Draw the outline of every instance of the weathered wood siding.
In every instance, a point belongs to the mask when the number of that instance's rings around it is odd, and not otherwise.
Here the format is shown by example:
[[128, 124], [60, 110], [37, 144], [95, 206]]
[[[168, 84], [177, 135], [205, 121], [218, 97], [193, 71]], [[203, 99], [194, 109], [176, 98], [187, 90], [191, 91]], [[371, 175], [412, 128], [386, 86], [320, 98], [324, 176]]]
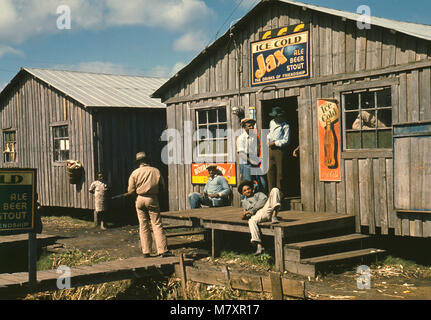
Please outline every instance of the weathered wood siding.
[[[136, 153], [142, 151], [146, 152], [151, 164], [159, 169], [167, 183], [167, 166], [161, 162], [161, 151], [164, 145], [160, 140], [161, 135], [166, 126], [166, 110], [135, 109], [129, 108], [127, 109], [101, 108], [93, 111], [93, 116], [95, 132], [94, 138], [95, 148], [95, 175], [99, 171], [104, 172], [105, 178], [111, 187], [112, 194], [116, 195], [127, 192], [128, 179], [131, 173], [136, 167], [135, 161]], [[163, 200], [167, 203], [167, 198]]]
[[[17, 135], [18, 163], [14, 164], [4, 164], [2, 156], [0, 162], [1, 166], [8, 167], [37, 168], [37, 190], [41, 204], [45, 206], [73, 207], [78, 208], [93, 208], [93, 201], [88, 192], [89, 184], [94, 176], [92, 125], [91, 115], [78, 104], [58, 91], [29, 75], [25, 75], [6, 100], [0, 105], [1, 125], [3, 130], [8, 128], [16, 129]], [[65, 163], [53, 163], [53, 141], [51, 124], [64, 124], [69, 125], [70, 153], [70, 158], [81, 161], [85, 171], [84, 183], [78, 186], [69, 184], [67, 176]]]
[[[183, 121], [190, 118], [189, 107], [193, 104], [205, 105], [217, 101], [227, 101], [229, 107], [255, 105], [257, 109], [257, 125], [261, 128], [262, 101], [298, 95], [299, 134], [301, 165], [301, 197], [304, 210], [329, 211], [356, 215], [357, 231], [365, 225], [371, 234], [377, 233], [388, 234], [392, 229], [396, 235], [431, 236], [431, 224], [427, 215], [397, 214], [394, 209], [393, 171], [394, 167], [392, 150], [378, 150], [366, 152], [343, 152], [341, 162], [342, 182], [319, 182], [319, 157], [317, 142], [317, 122], [316, 107], [318, 98], [336, 97], [336, 93], [344, 85], [354, 83], [369, 83], [391, 79], [399, 79], [392, 93], [393, 113], [393, 124], [426, 121], [431, 121], [431, 68], [431, 42], [374, 26], [369, 30], [358, 30], [356, 22], [287, 4], [277, 3], [268, 3], [257, 11], [246, 21], [233, 30], [234, 36], [207, 49], [205, 54], [165, 92], [164, 100], [168, 105], [168, 127], [181, 129]], [[258, 93], [259, 87], [251, 89], [249, 72], [250, 54], [250, 43], [258, 39], [259, 32], [297, 23], [310, 23], [310, 38], [312, 75], [310, 79], [281, 83], [275, 88]], [[185, 209], [187, 205], [185, 198], [188, 191], [201, 189], [190, 184], [190, 165], [169, 166], [170, 188], [170, 210]], [[185, 142], [182, 151], [192, 149], [189, 137], [184, 137]], [[233, 121], [231, 126], [238, 127], [238, 121]]]

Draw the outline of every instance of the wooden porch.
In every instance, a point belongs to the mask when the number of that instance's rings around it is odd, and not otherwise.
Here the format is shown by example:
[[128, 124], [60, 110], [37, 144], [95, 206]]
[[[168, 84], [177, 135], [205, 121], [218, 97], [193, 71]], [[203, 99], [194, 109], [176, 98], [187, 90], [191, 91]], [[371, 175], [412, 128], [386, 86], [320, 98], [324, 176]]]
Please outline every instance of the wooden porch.
[[[327, 213], [296, 211], [281, 211], [278, 216], [281, 222], [274, 225], [270, 222], [260, 223], [261, 233], [265, 236], [273, 237], [275, 266], [277, 271], [289, 271], [300, 274], [314, 276], [318, 266], [336, 261], [348, 260], [370, 256], [374, 257], [384, 251], [372, 248], [366, 248], [366, 241], [369, 237], [355, 233], [355, 216], [332, 213]], [[202, 228], [210, 234], [211, 246], [211, 256], [216, 257], [220, 252], [220, 233], [224, 231], [243, 233], [249, 233], [248, 222], [240, 219], [241, 208], [221, 207], [217, 208], [204, 208], [189, 210], [161, 212], [163, 224]], [[347, 247], [350, 251], [346, 252]]]

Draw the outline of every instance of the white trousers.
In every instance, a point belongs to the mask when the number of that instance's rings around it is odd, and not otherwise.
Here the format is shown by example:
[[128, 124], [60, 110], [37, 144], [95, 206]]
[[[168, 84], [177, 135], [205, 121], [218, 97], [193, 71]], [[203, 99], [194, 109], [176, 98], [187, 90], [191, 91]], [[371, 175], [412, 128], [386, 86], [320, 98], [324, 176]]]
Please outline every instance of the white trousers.
[[274, 210], [280, 207], [280, 192], [278, 188], [273, 188], [270, 193], [268, 199], [265, 204], [264, 207], [257, 211], [256, 214], [251, 217], [248, 222], [251, 235], [251, 242], [261, 242], [260, 230], [258, 224], [262, 222], [270, 221], [273, 214]]

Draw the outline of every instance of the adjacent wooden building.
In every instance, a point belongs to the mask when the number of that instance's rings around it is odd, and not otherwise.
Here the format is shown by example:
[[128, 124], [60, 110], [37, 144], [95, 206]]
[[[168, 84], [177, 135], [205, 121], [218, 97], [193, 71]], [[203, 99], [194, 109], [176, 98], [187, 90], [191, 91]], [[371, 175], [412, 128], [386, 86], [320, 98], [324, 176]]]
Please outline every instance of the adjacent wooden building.
[[[112, 75], [53, 70], [22, 68], [19, 72], [0, 94], [0, 115], [2, 156], [0, 160], [0, 167], [37, 168], [37, 189], [40, 203], [45, 206], [94, 209], [93, 195], [88, 192], [89, 187], [99, 171], [103, 172], [113, 194], [124, 193], [127, 189], [128, 178], [135, 165], [135, 154], [140, 151], [146, 151], [153, 164], [166, 174], [166, 167], [160, 160], [162, 145], [159, 137], [166, 126], [166, 107], [157, 99], [150, 98], [151, 93], [167, 79]], [[79, 184], [70, 184], [66, 171], [67, 160], [81, 161], [84, 171]]]
[[[356, 230], [371, 234], [388, 234], [417, 237], [431, 237], [431, 26], [372, 17], [369, 25], [357, 24], [365, 19], [357, 14], [285, 0], [263, 0], [152, 95], [167, 104], [167, 126], [178, 131], [180, 136], [177, 153], [182, 161], [169, 165], [169, 210], [182, 210], [188, 208], [187, 193], [201, 190], [204, 186], [192, 184], [192, 168], [190, 162], [217, 162], [238, 163], [235, 147], [235, 134], [217, 134], [215, 129], [239, 129], [238, 108], [245, 110], [245, 116], [256, 116], [258, 130], [268, 128], [269, 119], [268, 114], [275, 105], [283, 107], [290, 122], [292, 137], [291, 148], [300, 146], [300, 161], [290, 158], [288, 165], [290, 196], [300, 196], [300, 209], [305, 211], [332, 212], [356, 215]], [[318, 104], [321, 99], [335, 99], [339, 109], [337, 137], [340, 149], [338, 167], [340, 178], [336, 181], [321, 180], [321, 160], [319, 142], [319, 113]], [[211, 139], [190, 134], [199, 128], [215, 133]], [[360, 116], [372, 113], [375, 123], [368, 127]], [[210, 143], [213, 152], [205, 152], [199, 146]], [[238, 195], [234, 186], [234, 205], [238, 205]], [[274, 73], [275, 68], [283, 71]]]

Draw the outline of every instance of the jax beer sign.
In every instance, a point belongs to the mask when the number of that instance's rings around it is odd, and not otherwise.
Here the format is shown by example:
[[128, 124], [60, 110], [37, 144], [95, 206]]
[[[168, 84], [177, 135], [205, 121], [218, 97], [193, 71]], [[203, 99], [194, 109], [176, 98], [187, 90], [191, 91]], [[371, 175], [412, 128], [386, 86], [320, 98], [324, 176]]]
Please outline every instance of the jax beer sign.
[[296, 79], [306, 78], [310, 76], [309, 55], [309, 30], [303, 31], [278, 37], [257, 41], [251, 43], [251, 80], [252, 86], [281, 82]]
[[32, 232], [35, 227], [34, 210], [35, 212], [36, 180], [36, 169], [6, 169], [2, 168], [0, 171], [0, 233], [23, 233]]

